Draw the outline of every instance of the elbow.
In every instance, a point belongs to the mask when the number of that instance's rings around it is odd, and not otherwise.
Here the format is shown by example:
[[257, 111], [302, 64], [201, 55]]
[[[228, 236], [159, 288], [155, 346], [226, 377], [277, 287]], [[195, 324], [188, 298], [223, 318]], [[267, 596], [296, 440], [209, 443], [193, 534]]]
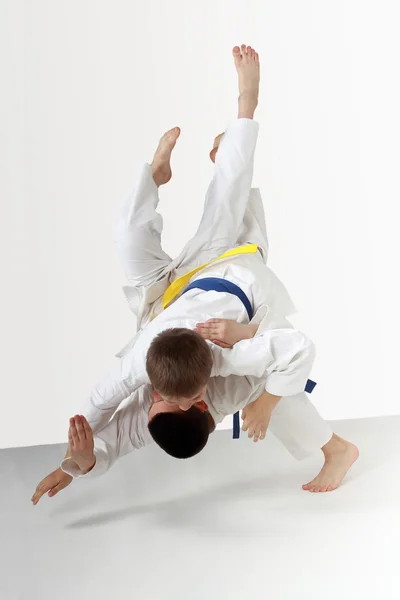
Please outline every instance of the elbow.
[[308, 338], [306, 338], [306, 347], [305, 347], [307, 355], [312, 362], [315, 360], [316, 354], [316, 347], [314, 342]]
[[316, 356], [316, 348], [314, 342], [308, 338], [304, 334], [303, 337], [302, 349], [298, 355], [300, 360], [304, 365], [306, 367], [310, 370], [315, 360]]

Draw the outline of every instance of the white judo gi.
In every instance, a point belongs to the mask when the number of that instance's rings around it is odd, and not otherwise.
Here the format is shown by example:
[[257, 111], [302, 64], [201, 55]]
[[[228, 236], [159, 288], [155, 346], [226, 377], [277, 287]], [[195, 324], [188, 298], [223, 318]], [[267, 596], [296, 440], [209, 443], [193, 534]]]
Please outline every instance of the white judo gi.
[[[320, 432], [319, 438], [327, 442], [327, 424], [318, 415], [303, 391], [312, 367], [315, 352], [313, 343], [286, 320], [296, 310], [284, 286], [266, 265], [268, 246], [263, 208], [259, 191], [251, 188], [254, 156], [259, 125], [251, 119], [238, 119], [228, 127], [221, 141], [216, 158], [214, 177], [207, 192], [203, 217], [197, 232], [174, 261], [161, 248], [162, 217], [156, 211], [159, 199], [158, 189], [153, 180], [150, 165], [144, 165], [138, 186], [125, 203], [117, 223], [115, 239], [123, 267], [129, 283], [124, 289], [130, 306], [137, 318], [137, 334], [119, 354], [116, 362], [94, 387], [83, 412], [95, 433], [105, 427], [119, 405], [143, 385], [150, 383], [145, 367], [147, 351], [154, 337], [163, 330], [173, 327], [195, 328], [197, 322], [217, 317], [231, 319], [244, 323], [249, 322], [246, 310], [238, 297], [228, 293], [193, 289], [175, 299], [166, 309], [162, 311], [162, 297], [169, 285], [181, 275], [235, 247], [248, 243], [259, 244], [259, 253], [248, 255], [240, 255], [217, 261], [197, 273], [191, 281], [207, 276], [222, 277], [239, 286], [250, 300], [254, 311], [252, 322], [259, 325], [255, 338], [238, 342], [233, 349], [223, 349], [209, 342], [215, 363], [210, 377], [246, 376], [263, 382], [258, 395], [265, 389], [272, 394], [283, 397], [274, 411], [280, 411], [284, 397], [294, 397], [298, 399], [293, 415], [286, 418], [298, 423], [299, 432], [308, 430], [309, 419]], [[298, 446], [308, 445], [303, 440]], [[247, 397], [243, 406], [250, 401]]]
[[[148, 415], [152, 402], [152, 389], [150, 385], [143, 385], [133, 393], [128, 403], [119, 409], [108, 424], [94, 436], [94, 451], [96, 462], [92, 470], [85, 474], [81, 471], [72, 458], [65, 458], [61, 464], [61, 469], [73, 477], [93, 478], [101, 475], [108, 471], [119, 458], [154, 442], [148, 430]], [[298, 461], [313, 454], [330, 440], [332, 433], [329, 425], [323, 421], [304, 393], [282, 398], [272, 415], [268, 429]], [[220, 423], [226, 415], [232, 414], [260, 396], [266, 381], [251, 377], [231, 376], [226, 377], [215, 377], [211, 379], [204, 399], [216, 424]]]

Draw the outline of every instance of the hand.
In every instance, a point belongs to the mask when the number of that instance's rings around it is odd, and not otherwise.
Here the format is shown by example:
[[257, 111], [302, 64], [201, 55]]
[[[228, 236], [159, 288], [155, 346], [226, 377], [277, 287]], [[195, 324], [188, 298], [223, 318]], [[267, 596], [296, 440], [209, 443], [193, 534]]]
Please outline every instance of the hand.
[[258, 327], [257, 325], [241, 324], [233, 320], [225, 319], [215, 319], [210, 319], [203, 323], [197, 323], [196, 326], [195, 331], [201, 335], [202, 337], [211, 341], [222, 348], [232, 348], [235, 343], [244, 339], [249, 339], [254, 337]]
[[96, 463], [96, 458], [94, 454], [94, 443], [92, 430], [85, 417], [77, 415], [75, 417], [70, 419], [70, 425], [68, 435], [69, 448], [70, 452], [70, 457], [84, 474], [90, 471]]
[[246, 406], [242, 411], [242, 415], [241, 417], [243, 421], [242, 431], [248, 431], [248, 437], [253, 439], [254, 442], [265, 439], [267, 428], [268, 428], [272, 412], [280, 398], [280, 397], [264, 392], [260, 397]]
[[53, 497], [60, 491], [69, 485], [72, 481], [73, 477], [64, 472], [61, 468], [58, 468], [39, 483], [31, 499], [33, 505], [36, 505], [44, 494], [47, 493], [49, 497]]

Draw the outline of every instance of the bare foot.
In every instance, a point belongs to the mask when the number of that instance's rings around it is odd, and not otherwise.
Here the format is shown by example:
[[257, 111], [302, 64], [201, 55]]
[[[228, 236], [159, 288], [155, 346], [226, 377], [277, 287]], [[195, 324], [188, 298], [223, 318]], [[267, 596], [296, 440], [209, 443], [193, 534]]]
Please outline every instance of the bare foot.
[[240, 49], [237, 45], [233, 50], [234, 61], [238, 73], [239, 81], [239, 106], [245, 110], [255, 110], [258, 104], [258, 100], [260, 76], [260, 68], [259, 55], [254, 49], [249, 46], [242, 45]]
[[155, 153], [151, 167], [152, 167], [153, 179], [158, 187], [169, 182], [172, 176], [170, 161], [172, 151], [180, 134], [180, 127], [175, 127], [164, 134], [160, 140], [158, 147]]
[[356, 446], [334, 434], [331, 440], [322, 449], [325, 456], [325, 463], [319, 474], [309, 483], [302, 486], [304, 490], [316, 493], [332, 491], [338, 488], [349, 470], [353, 464], [358, 458], [359, 452]]

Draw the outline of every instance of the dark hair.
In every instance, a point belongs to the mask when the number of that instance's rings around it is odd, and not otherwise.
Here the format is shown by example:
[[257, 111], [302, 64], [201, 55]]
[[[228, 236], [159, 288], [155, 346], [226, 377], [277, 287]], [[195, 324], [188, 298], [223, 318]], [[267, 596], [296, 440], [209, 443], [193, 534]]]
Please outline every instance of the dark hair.
[[148, 425], [149, 431], [154, 441], [168, 454], [176, 458], [183, 459], [192, 457], [199, 453], [205, 446], [208, 440], [209, 434], [209, 420], [206, 413], [193, 406], [187, 411], [157, 413], [151, 420]]
[[213, 363], [211, 351], [206, 341], [198, 334], [190, 329], [182, 328], [171, 328], [163, 331], [154, 338], [147, 353], [146, 362], [146, 367], [149, 378], [155, 390], [166, 396], [185, 397], [195, 396], [207, 383], [210, 377]]

